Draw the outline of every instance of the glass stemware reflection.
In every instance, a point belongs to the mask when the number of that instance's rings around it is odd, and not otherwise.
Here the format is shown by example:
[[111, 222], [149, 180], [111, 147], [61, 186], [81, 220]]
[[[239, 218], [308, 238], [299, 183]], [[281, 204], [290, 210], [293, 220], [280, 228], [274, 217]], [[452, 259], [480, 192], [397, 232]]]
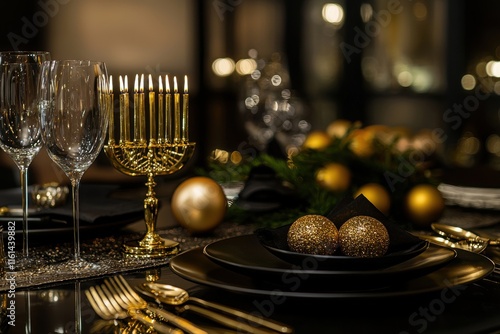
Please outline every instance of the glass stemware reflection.
[[25, 260], [26, 264], [29, 259], [28, 226], [28, 169], [33, 159], [41, 149], [42, 144], [37, 97], [37, 84], [41, 67], [43, 62], [50, 59], [50, 53], [43, 51], [6, 51], [0, 53], [0, 147], [13, 159], [20, 171], [20, 181], [22, 196], [23, 236], [22, 259], [17, 260]]
[[74, 248], [73, 259], [65, 264], [72, 270], [92, 269], [98, 266], [81, 258], [80, 249], [79, 222], [79, 189], [81, 178], [85, 172], [95, 160], [103, 147], [108, 127], [108, 109], [106, 97], [108, 90], [108, 78], [106, 64], [101, 62], [74, 60], [54, 60], [43, 63], [39, 91], [40, 89], [40, 109], [43, 141], [49, 156], [64, 172], [70, 180], [72, 187], [73, 204]]

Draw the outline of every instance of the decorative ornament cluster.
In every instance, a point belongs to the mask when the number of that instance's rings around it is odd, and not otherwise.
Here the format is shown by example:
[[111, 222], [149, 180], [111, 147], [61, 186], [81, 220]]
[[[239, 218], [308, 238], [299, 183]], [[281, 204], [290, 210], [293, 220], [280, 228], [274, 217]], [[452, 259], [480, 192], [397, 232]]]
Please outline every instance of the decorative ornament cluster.
[[[254, 158], [244, 158], [240, 163], [211, 161], [208, 175], [221, 182], [234, 181], [246, 181], [252, 166], [265, 165], [276, 171], [276, 176], [295, 193], [301, 205], [292, 204], [279, 212], [261, 212], [258, 217], [252, 216], [252, 221], [269, 226], [277, 226], [291, 223], [298, 217], [309, 214], [317, 214], [324, 215], [343, 198], [349, 195], [354, 198], [362, 194], [383, 213], [406, 227], [426, 227], [440, 218], [444, 210], [444, 200], [437, 188], [438, 181], [432, 178], [432, 170], [442, 150], [434, 134], [428, 131], [424, 131], [412, 136], [407, 129], [378, 125], [362, 126], [361, 122], [352, 122], [345, 120], [337, 120], [328, 125], [324, 131], [316, 131], [310, 132], [299, 152], [291, 154], [287, 157], [278, 157], [262, 154]], [[233, 220], [245, 220], [246, 213], [238, 209], [237, 201], [229, 210]]]

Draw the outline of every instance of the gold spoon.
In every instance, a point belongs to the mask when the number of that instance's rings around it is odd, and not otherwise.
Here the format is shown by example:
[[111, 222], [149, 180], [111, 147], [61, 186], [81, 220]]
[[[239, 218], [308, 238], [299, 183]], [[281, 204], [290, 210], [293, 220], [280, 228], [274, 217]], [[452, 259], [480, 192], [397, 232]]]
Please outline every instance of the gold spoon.
[[484, 241], [471, 239], [465, 239], [457, 241], [452, 241], [439, 236], [434, 236], [422, 234], [414, 234], [418, 237], [424, 240], [426, 240], [434, 244], [447, 247], [449, 248], [466, 250], [472, 252], [476, 253], [480, 253], [485, 250], [488, 245], [488, 243]]
[[459, 227], [448, 225], [435, 223], [431, 225], [432, 229], [440, 235], [444, 237], [447, 237], [460, 240], [462, 239], [467, 240], [477, 240], [485, 243], [491, 246], [500, 246], [500, 240], [493, 240], [486, 238], [480, 236], [470, 231], [463, 229]]

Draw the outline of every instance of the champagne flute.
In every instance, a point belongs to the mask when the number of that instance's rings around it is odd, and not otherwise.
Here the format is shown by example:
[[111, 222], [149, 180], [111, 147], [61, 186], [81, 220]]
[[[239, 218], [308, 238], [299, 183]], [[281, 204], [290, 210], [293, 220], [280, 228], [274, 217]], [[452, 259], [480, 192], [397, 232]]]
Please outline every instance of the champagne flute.
[[42, 63], [50, 58], [50, 53], [43, 51], [6, 51], [0, 53], [0, 147], [13, 159], [20, 171], [20, 179], [22, 198], [23, 232], [22, 260], [17, 263], [24, 262], [21, 266], [28, 265], [29, 259], [28, 232], [28, 168], [34, 158], [40, 150], [42, 146], [41, 134], [37, 101], [37, 83]]
[[82, 60], [52, 60], [43, 63], [39, 90], [40, 98], [40, 110], [43, 142], [50, 158], [61, 168], [70, 180], [72, 187], [73, 205], [74, 249], [73, 259], [65, 264], [73, 271], [79, 271], [96, 268], [97, 264], [91, 263], [81, 258], [80, 251], [79, 222], [79, 187], [82, 176], [96, 158], [103, 147], [108, 127], [108, 78], [106, 64], [101, 62]]

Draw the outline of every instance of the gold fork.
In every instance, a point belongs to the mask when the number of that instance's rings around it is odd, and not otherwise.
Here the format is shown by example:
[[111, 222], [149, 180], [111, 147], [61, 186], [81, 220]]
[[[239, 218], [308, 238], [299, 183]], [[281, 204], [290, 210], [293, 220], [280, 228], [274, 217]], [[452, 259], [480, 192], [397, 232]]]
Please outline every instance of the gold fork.
[[85, 292], [91, 305], [99, 316], [104, 319], [123, 319], [129, 316], [142, 322], [152, 327], [159, 332], [163, 333], [176, 334], [183, 333], [179, 329], [175, 329], [145, 315], [141, 310], [146, 310], [162, 318], [173, 325], [189, 333], [196, 334], [206, 334], [206, 332], [200, 329], [190, 322], [172, 313], [149, 304], [139, 296], [135, 292], [121, 275], [104, 280], [104, 284], [100, 286], [91, 287]]

